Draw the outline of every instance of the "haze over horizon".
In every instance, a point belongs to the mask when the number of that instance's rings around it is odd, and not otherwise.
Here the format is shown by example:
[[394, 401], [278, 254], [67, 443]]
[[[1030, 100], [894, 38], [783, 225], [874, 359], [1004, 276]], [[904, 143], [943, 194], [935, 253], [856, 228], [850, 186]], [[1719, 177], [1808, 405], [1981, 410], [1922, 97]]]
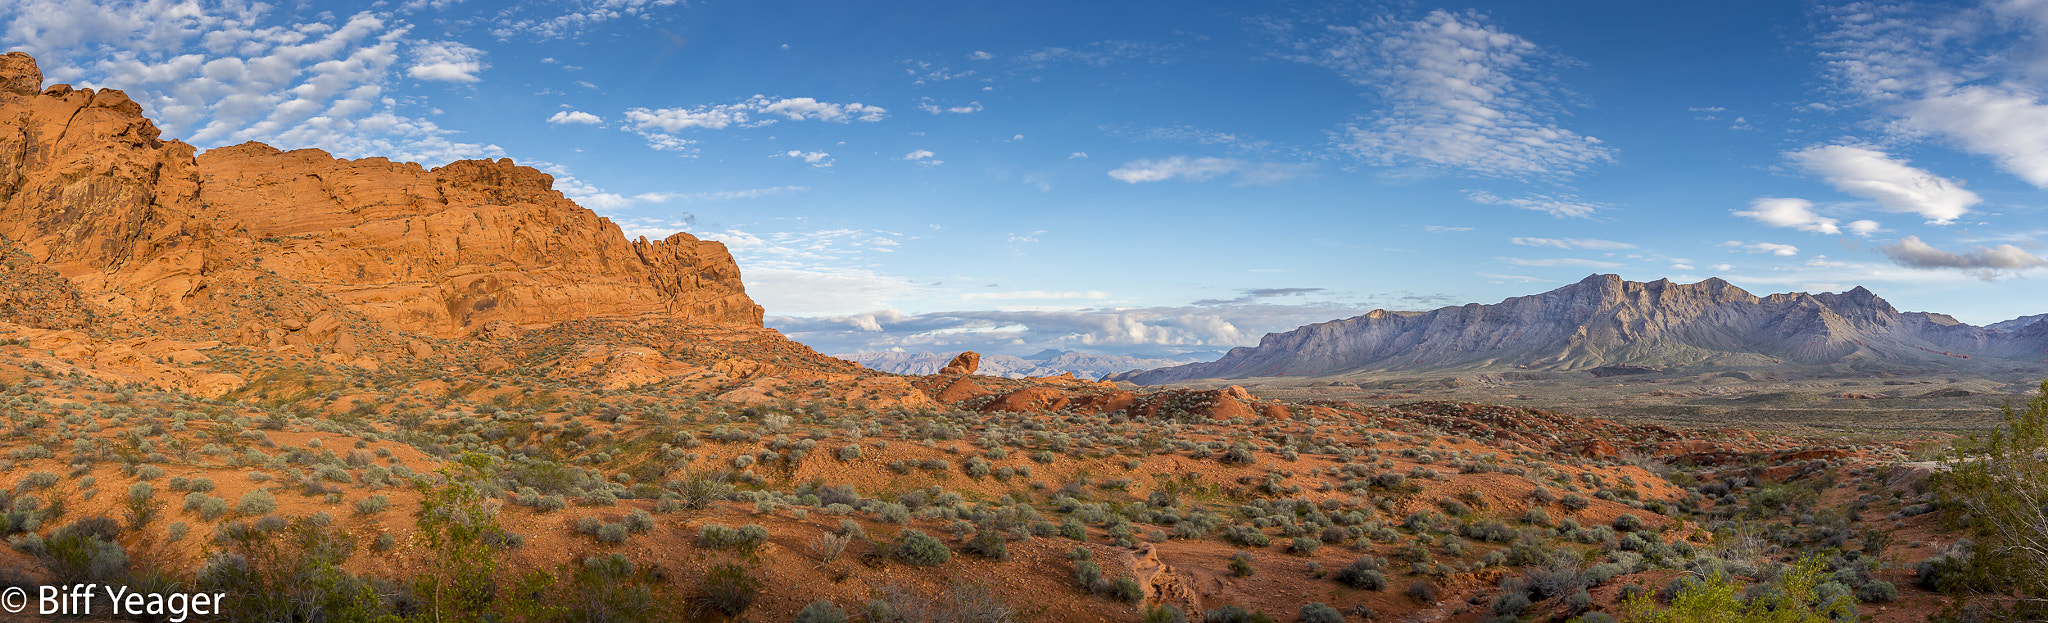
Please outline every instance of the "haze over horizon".
[[1755, 294], [1868, 287], [1903, 310], [1941, 312], [1978, 325], [2047, 311], [2048, 238], [2048, 3], [2019, 0], [1899, 5], [1747, 2], [1681, 6], [1359, 3], [1337, 7], [1285, 2], [1251, 10], [1234, 3], [907, 3], [881, 7], [809, 2], [533, 1], [502, 7], [448, 0], [270, 5], [212, 1], [24, 0], [0, 8], [0, 47], [36, 55], [49, 82], [127, 90], [166, 133], [205, 149], [249, 141], [438, 165], [458, 158], [507, 157], [554, 174], [557, 188], [640, 237], [686, 232], [728, 244], [771, 325], [826, 353], [898, 349], [1029, 354], [1048, 348], [1143, 356], [1208, 357], [1271, 332], [1381, 309], [1417, 310], [1538, 293], [1602, 272], [1640, 281], [1723, 278]]

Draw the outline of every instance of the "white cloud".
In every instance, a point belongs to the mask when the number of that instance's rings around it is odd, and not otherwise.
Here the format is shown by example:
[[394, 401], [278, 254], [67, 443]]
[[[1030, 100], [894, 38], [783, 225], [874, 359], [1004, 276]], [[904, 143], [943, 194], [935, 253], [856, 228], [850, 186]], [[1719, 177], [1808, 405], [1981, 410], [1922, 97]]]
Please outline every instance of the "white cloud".
[[833, 161], [828, 153], [816, 151], [789, 150], [785, 152], [770, 155], [773, 157], [786, 157], [800, 160], [815, 167], [821, 168], [832, 167]]
[[1948, 224], [1969, 212], [1968, 208], [1982, 201], [1977, 195], [1963, 188], [1959, 182], [1944, 179], [1925, 170], [1913, 167], [1880, 151], [1860, 147], [1833, 145], [1786, 153], [1786, 157], [1810, 172], [1824, 176], [1829, 184], [1843, 192], [1873, 200], [1887, 211], [1919, 214], [1931, 224]]
[[975, 60], [989, 60], [994, 58], [994, 55], [985, 51], [980, 51], [978, 50], [968, 55], [969, 58]]
[[1378, 91], [1387, 106], [1372, 120], [1345, 127], [1341, 147], [1359, 157], [1384, 165], [1411, 163], [1460, 169], [1470, 174], [1495, 177], [1568, 176], [1613, 159], [1612, 150], [1593, 137], [1581, 135], [1552, 122], [1556, 106], [1547, 95], [1555, 89], [1543, 79], [1546, 54], [1529, 40], [1503, 31], [1474, 14], [1456, 14], [1437, 9], [1418, 21], [1387, 20], [1356, 26], [1330, 26], [1323, 37], [1295, 42], [1296, 60], [1332, 69], [1349, 81]]
[[1541, 259], [1505, 258], [1510, 264], [1520, 266], [1543, 267], [1571, 266], [1597, 268], [1611, 268], [1624, 266], [1620, 263], [1578, 258], [1557, 258]]
[[1733, 251], [1741, 251], [1749, 253], [1766, 253], [1777, 256], [1796, 256], [1800, 250], [1795, 246], [1783, 244], [1763, 242], [1744, 243], [1739, 241], [1728, 241], [1719, 245], [1729, 248]]
[[1424, 231], [1431, 233], [1456, 233], [1474, 231], [1473, 227], [1446, 226], [1428, 225], [1423, 227]]
[[508, 3], [508, 7], [496, 12], [489, 25], [490, 33], [501, 40], [524, 36], [545, 40], [576, 37], [604, 24], [621, 19], [646, 19], [655, 15], [657, 9], [683, 4], [683, 0], [559, 0], [551, 2], [527, 3]]
[[1068, 159], [1085, 159], [1089, 158], [1089, 154], [1086, 152], [1072, 152], [1068, 157]]
[[935, 152], [927, 150], [920, 149], [905, 154], [902, 158], [903, 160], [931, 164], [943, 164], [943, 161], [935, 159]]
[[1521, 209], [1545, 212], [1559, 218], [1571, 217], [1584, 218], [1591, 218], [1601, 205], [1582, 201], [1571, 195], [1557, 196], [1534, 194], [1519, 198], [1504, 198], [1486, 191], [1469, 191], [1466, 197], [1473, 202], [1488, 205], [1501, 205]]
[[546, 121], [551, 124], [578, 124], [593, 125], [602, 123], [602, 119], [598, 116], [590, 113], [572, 110], [566, 110], [557, 112]]
[[1987, 281], [2035, 268], [2048, 267], [2048, 260], [2013, 245], [2005, 244], [1989, 248], [1980, 246], [1961, 253], [1938, 249], [1924, 242], [1916, 236], [1906, 236], [1896, 243], [1879, 247], [1880, 251], [1898, 265], [1912, 268], [1960, 270], [1977, 276]]
[[[18, 0], [0, 5], [0, 17], [6, 24], [0, 43], [35, 54], [49, 81], [94, 88], [119, 87], [140, 103], [168, 137], [179, 137], [203, 149], [255, 140], [285, 149], [320, 148], [342, 157], [381, 156], [438, 166], [453, 159], [502, 156], [504, 151], [494, 145], [460, 142], [455, 133], [405, 111], [412, 105], [386, 93], [402, 79], [401, 49], [428, 50], [438, 44], [407, 38], [413, 27], [383, 15], [365, 12], [343, 17], [321, 14], [314, 21], [291, 22], [260, 3], [142, 0]], [[455, 74], [435, 71], [430, 74], [453, 79]]]
[[984, 106], [976, 100], [964, 106], [939, 106], [932, 98], [926, 97], [918, 105], [918, 109], [934, 115], [949, 113], [956, 114], [966, 114], [982, 111]]
[[1179, 178], [1190, 181], [1205, 181], [1228, 175], [1236, 175], [1239, 185], [1261, 185], [1277, 183], [1306, 175], [1309, 166], [1300, 164], [1252, 163], [1243, 160], [1208, 157], [1190, 158], [1183, 156], [1173, 156], [1162, 160], [1139, 159], [1131, 161], [1107, 173], [1111, 177], [1130, 184], [1164, 181]]
[[1546, 238], [1515, 237], [1510, 239], [1510, 243], [1526, 246], [1550, 247], [1562, 249], [1618, 250], [1635, 249], [1636, 245], [1608, 240], [1565, 238], [1556, 239]]
[[416, 79], [455, 82], [476, 82], [480, 80], [476, 74], [488, 68], [482, 61], [483, 51], [457, 42], [447, 41], [419, 42], [413, 46], [414, 64], [407, 69], [408, 75]]
[[1830, 15], [1836, 28], [1823, 37], [1830, 71], [1845, 92], [1888, 116], [1887, 130], [1898, 139], [1935, 137], [1968, 152], [1992, 158], [2001, 169], [2036, 186], [2048, 189], [2048, 102], [2043, 99], [2043, 56], [2037, 42], [2048, 33], [2048, 17], [2039, 2], [1987, 2], [1988, 7], [1951, 7], [1935, 11], [1904, 4], [1853, 4], [1834, 9]]
[[639, 107], [628, 109], [625, 113], [628, 129], [640, 135], [655, 149], [680, 149], [695, 141], [678, 138], [676, 133], [688, 130], [720, 130], [735, 126], [749, 128], [765, 126], [784, 120], [794, 121], [813, 120], [840, 123], [881, 121], [887, 117], [887, 110], [881, 107], [858, 103], [840, 104], [820, 101], [809, 97], [787, 98], [772, 98], [762, 95], [755, 95], [738, 103], [654, 109]]
[[[1731, 211], [1734, 215], [1754, 220], [1760, 223], [1774, 227], [1789, 228], [1807, 232], [1833, 235], [1841, 232], [1838, 219], [1820, 216], [1812, 211], [1812, 202], [1797, 198], [1762, 197], [1752, 201], [1750, 211]], [[1876, 224], [1869, 221], [1859, 221], [1859, 223], [1870, 223], [1872, 230]]]

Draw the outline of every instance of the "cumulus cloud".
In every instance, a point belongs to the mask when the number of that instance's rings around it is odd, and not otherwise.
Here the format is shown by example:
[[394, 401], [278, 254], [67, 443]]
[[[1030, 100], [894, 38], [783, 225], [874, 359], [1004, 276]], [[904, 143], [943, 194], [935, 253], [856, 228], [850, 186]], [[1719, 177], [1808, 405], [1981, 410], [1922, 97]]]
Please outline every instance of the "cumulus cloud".
[[810, 97], [774, 98], [758, 94], [737, 103], [652, 109], [641, 107], [629, 108], [625, 113], [627, 129], [641, 135], [653, 148], [675, 150], [694, 142], [677, 137], [677, 133], [690, 130], [720, 130], [730, 127], [754, 128], [785, 121], [813, 120], [837, 123], [877, 122], [887, 118], [887, 109], [857, 102], [845, 104], [822, 102]]
[[1515, 237], [1510, 239], [1510, 243], [1526, 246], [1549, 247], [1564, 249], [1616, 250], [1635, 249], [1636, 245], [1621, 242], [1597, 239], [1558, 238], [1559, 239], [1545, 238]]
[[1835, 29], [1823, 36], [1825, 60], [1842, 91], [1886, 115], [1890, 134], [1901, 139], [1936, 138], [1969, 152], [1991, 158], [2003, 170], [2038, 187], [2048, 188], [2048, 101], [2043, 98], [2043, 57], [2034, 46], [2048, 31], [2048, 14], [2039, 2], [1990, 2], [1983, 6], [1930, 8], [1905, 4], [1859, 3], [1842, 6], [1827, 13]]
[[934, 152], [927, 150], [919, 149], [905, 154], [902, 159], [908, 161], [915, 162], [921, 165], [930, 166], [942, 165], [945, 162], [936, 158]]
[[658, 9], [681, 5], [683, 0], [559, 0], [552, 2], [526, 3], [512, 3], [497, 12], [488, 25], [491, 34], [500, 39], [527, 37], [544, 40], [568, 38], [584, 34], [592, 29], [610, 22], [627, 19], [646, 19], [657, 14]]
[[832, 167], [833, 161], [827, 152], [814, 151], [791, 150], [770, 155], [773, 157], [785, 157], [800, 160], [815, 167], [822, 168]]
[[931, 98], [926, 97], [918, 105], [918, 109], [934, 115], [950, 113], [955, 114], [966, 114], [982, 111], [983, 107], [980, 102], [974, 101], [965, 105], [953, 106], [941, 106]]
[[0, 18], [7, 22], [0, 43], [35, 54], [51, 82], [123, 89], [155, 119], [168, 137], [178, 137], [203, 148], [258, 140], [286, 149], [314, 147], [345, 157], [383, 156], [435, 165], [456, 159], [504, 155], [496, 145], [461, 142], [457, 134], [409, 112], [410, 106], [386, 92], [409, 73], [401, 50], [413, 50], [416, 62], [434, 55], [452, 66], [426, 69], [424, 77], [461, 80], [466, 45], [410, 39], [411, 26], [370, 11], [339, 17], [323, 14], [312, 21], [293, 21], [262, 3], [128, 0], [18, 0], [0, 6]]
[[408, 75], [416, 79], [455, 82], [476, 82], [481, 79], [476, 75], [489, 67], [482, 61], [484, 51], [453, 41], [433, 41], [415, 44], [413, 48], [415, 62], [407, 70]]
[[1210, 157], [1192, 158], [1184, 156], [1173, 156], [1159, 160], [1142, 159], [1131, 161], [1107, 173], [1111, 177], [1130, 184], [1165, 181], [1178, 178], [1190, 181], [1206, 181], [1225, 176], [1235, 176], [1239, 185], [1266, 185], [1294, 179], [1306, 174], [1309, 165], [1295, 164], [1255, 163], [1242, 160]]
[[1573, 217], [1580, 218], [1592, 218], [1601, 206], [1597, 204], [1579, 200], [1576, 196], [1567, 195], [1557, 196], [1538, 194], [1533, 194], [1517, 198], [1504, 198], [1487, 191], [1472, 191], [1467, 193], [1467, 198], [1476, 203], [1488, 205], [1501, 205], [1521, 209], [1545, 212], [1559, 218]]
[[1754, 254], [1761, 253], [1766, 253], [1777, 256], [1796, 256], [1800, 250], [1795, 246], [1784, 244], [1761, 242], [1744, 243], [1740, 241], [1726, 241], [1719, 246], [1728, 247], [1733, 251], [1740, 251]]
[[1838, 219], [1820, 216], [1812, 211], [1813, 203], [1807, 200], [1796, 198], [1763, 197], [1752, 201], [1750, 211], [1731, 211], [1734, 215], [1751, 219], [1769, 226], [1823, 234], [1839, 234], [1841, 230]]
[[551, 124], [578, 124], [593, 125], [602, 123], [602, 119], [598, 116], [590, 113], [572, 110], [557, 111], [546, 121]]
[[1969, 212], [1968, 208], [1982, 201], [1976, 194], [1963, 188], [1959, 182], [1947, 180], [1876, 150], [1860, 147], [1833, 145], [1788, 152], [1785, 157], [1810, 172], [1824, 176], [1828, 183], [1843, 192], [1873, 200], [1886, 211], [1919, 214], [1931, 224], [1948, 224]]
[[1363, 159], [1383, 165], [1416, 164], [1457, 169], [1473, 175], [1516, 178], [1569, 176], [1613, 159], [1613, 152], [1595, 137], [1581, 135], [1554, 122], [1558, 106], [1547, 94], [1555, 89], [1544, 77], [1551, 57], [1531, 41], [1498, 28], [1476, 14], [1437, 10], [1418, 20], [1385, 20], [1354, 26], [1329, 26], [1321, 36], [1293, 41], [1294, 60], [1330, 68], [1347, 80], [1378, 92], [1386, 107], [1372, 119], [1344, 127], [1341, 148]]
[[1428, 225], [1423, 227], [1424, 231], [1431, 233], [1457, 233], [1473, 231], [1473, 227], [1451, 226]]
[[2005, 244], [1990, 248], [1979, 246], [1963, 252], [1946, 251], [1929, 245], [1916, 236], [1907, 236], [1895, 243], [1878, 247], [1880, 251], [1897, 264], [1911, 268], [1959, 270], [1974, 274], [1985, 280], [1991, 280], [2026, 270], [2048, 266], [2048, 260], [2013, 245]]

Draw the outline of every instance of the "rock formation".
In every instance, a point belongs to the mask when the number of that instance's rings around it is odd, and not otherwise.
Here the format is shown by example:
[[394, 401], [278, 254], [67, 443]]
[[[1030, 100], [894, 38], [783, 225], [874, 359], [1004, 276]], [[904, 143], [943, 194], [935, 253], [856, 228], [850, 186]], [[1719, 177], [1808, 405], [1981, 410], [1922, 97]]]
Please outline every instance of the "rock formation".
[[966, 351], [953, 358], [947, 365], [939, 370], [939, 374], [954, 374], [969, 375], [974, 374], [979, 365], [981, 357], [978, 353], [971, 351]]
[[1854, 366], [1970, 366], [1987, 359], [2040, 363], [2048, 350], [2048, 322], [2035, 322], [2013, 330], [1974, 327], [1938, 314], [1902, 313], [1861, 286], [1844, 293], [1789, 293], [1758, 297], [1717, 278], [1692, 284], [1628, 282], [1615, 275], [1597, 275], [1544, 294], [1511, 298], [1494, 305], [1471, 304], [1422, 312], [1375, 311], [1353, 318], [1309, 325], [1285, 333], [1267, 334], [1257, 347], [1237, 347], [1217, 361], [1150, 370], [1110, 378], [1150, 384], [1205, 378], [1235, 378], [1396, 372], [1529, 369], [1573, 371], [1712, 366], [1736, 367], [1793, 364], [1844, 364]]
[[230, 285], [274, 275], [330, 298], [389, 329], [453, 338], [494, 320], [536, 326], [581, 317], [658, 315], [699, 322], [759, 326], [763, 311], [746, 296], [735, 264], [723, 245], [680, 233], [661, 241], [627, 241], [615, 224], [565, 199], [545, 173], [504, 160], [464, 160], [433, 169], [376, 158], [344, 161], [317, 150], [281, 151], [255, 142], [196, 154], [191, 145], [159, 139], [159, 130], [121, 90], [43, 86], [35, 60], [17, 51], [0, 58], [0, 236], [74, 284], [81, 294], [106, 310], [161, 316], [234, 303], [220, 294]]

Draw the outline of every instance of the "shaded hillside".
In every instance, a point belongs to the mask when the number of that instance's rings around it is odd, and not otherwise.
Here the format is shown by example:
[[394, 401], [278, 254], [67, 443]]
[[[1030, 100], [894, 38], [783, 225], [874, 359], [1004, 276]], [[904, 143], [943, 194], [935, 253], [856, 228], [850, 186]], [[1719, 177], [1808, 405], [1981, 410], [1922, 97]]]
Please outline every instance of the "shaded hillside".
[[1861, 286], [1844, 293], [1787, 293], [1758, 297], [1715, 277], [1695, 284], [1628, 282], [1615, 275], [1598, 275], [1543, 294], [1511, 298], [1494, 305], [1471, 304], [1418, 313], [1375, 311], [1355, 318], [1315, 324], [1263, 337], [1260, 346], [1236, 348], [1217, 361], [1118, 375], [1114, 378], [1150, 384], [1196, 379], [1331, 375], [1337, 373], [1497, 369], [1588, 370], [1610, 366], [1671, 367], [1842, 364], [1860, 367], [1965, 367], [2006, 362], [2040, 362], [2048, 344], [2048, 323], [2037, 322], [2012, 330], [1969, 326], [1941, 314], [1903, 313]]

